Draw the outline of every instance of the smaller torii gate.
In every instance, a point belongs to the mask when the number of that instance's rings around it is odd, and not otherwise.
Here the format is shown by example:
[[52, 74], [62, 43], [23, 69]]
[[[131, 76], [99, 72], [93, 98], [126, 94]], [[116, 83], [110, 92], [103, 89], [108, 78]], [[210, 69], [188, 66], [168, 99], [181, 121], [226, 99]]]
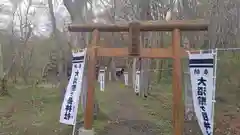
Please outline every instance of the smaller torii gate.
[[[180, 47], [181, 38], [180, 31], [204, 31], [208, 30], [209, 23], [204, 20], [189, 20], [187, 21], [179, 20], [177, 21], [168, 21], [170, 22], [162, 21], [140, 22], [132, 22], [128, 24], [116, 24], [106, 25], [100, 24], [78, 25], [70, 25], [68, 28], [70, 32], [93, 32], [93, 38], [91, 43], [88, 47], [87, 51], [88, 59], [88, 69], [87, 76], [88, 80], [87, 93], [87, 97], [86, 108], [84, 118], [84, 127], [87, 131], [92, 129], [93, 119], [94, 97], [95, 82], [96, 78], [95, 73], [95, 67], [97, 60], [97, 56], [110, 57], [128, 57], [151, 58], [173, 58], [173, 83], [172, 81], [173, 89], [173, 123], [174, 135], [183, 135], [183, 126], [184, 108], [182, 96], [182, 91], [181, 58], [187, 56], [186, 51]], [[140, 48], [140, 31], [172, 31], [172, 46], [168, 48]], [[129, 32], [129, 37], [130, 43], [128, 48], [106, 48], [99, 46], [100, 32]]]

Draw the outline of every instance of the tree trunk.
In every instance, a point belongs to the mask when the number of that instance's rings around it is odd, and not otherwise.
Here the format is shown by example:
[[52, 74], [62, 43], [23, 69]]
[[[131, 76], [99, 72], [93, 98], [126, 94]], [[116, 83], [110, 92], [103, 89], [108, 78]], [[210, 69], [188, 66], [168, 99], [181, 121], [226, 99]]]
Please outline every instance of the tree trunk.
[[0, 91], [0, 96], [4, 96], [9, 95], [6, 85], [7, 85], [7, 81], [5, 75], [4, 76], [3, 65], [3, 55], [2, 48], [2, 44], [0, 44], [0, 72], [1, 84], [0, 82], [1, 86]]
[[67, 77], [64, 71], [64, 52], [62, 46], [62, 44], [60, 40], [60, 35], [58, 33], [56, 23], [56, 19], [54, 15], [53, 5], [52, 0], [48, 0], [49, 10], [51, 17], [52, 27], [53, 31], [53, 35], [55, 39], [56, 43], [55, 49], [58, 49], [58, 55], [57, 59], [58, 63], [58, 79], [60, 84], [59, 86], [60, 90], [64, 91], [64, 92], [61, 93], [65, 93], [65, 89], [66, 86], [64, 82], [66, 82], [67, 78]]

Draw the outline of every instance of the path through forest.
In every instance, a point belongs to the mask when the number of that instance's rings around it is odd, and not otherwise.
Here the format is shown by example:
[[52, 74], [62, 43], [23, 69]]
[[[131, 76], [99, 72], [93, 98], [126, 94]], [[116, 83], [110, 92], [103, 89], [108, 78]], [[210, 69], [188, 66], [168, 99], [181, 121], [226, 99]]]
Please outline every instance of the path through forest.
[[[157, 131], [158, 129], [156, 125], [148, 120], [150, 119], [148, 113], [143, 109], [143, 105], [138, 104], [136, 101], [137, 98], [141, 98], [135, 95], [133, 90], [122, 87], [118, 84], [108, 84], [107, 88], [105, 92], [103, 92], [107, 97], [105, 98], [109, 101], [105, 101], [110, 103], [108, 104], [111, 105], [113, 109], [111, 111], [108, 115], [109, 120], [107, 125], [104, 127], [105, 128], [96, 134], [98, 135], [151, 135], [162, 134]], [[101, 102], [100, 105], [101, 107]]]

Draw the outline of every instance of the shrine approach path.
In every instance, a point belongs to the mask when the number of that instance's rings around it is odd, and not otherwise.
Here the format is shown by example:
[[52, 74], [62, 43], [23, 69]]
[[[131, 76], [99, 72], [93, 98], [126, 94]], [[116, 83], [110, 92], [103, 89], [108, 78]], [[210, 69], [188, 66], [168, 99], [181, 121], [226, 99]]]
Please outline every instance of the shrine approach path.
[[[137, 100], [140, 100], [141, 97], [135, 95], [134, 90], [132, 89], [127, 88], [122, 85], [118, 83], [112, 83], [106, 85], [106, 90], [103, 92], [96, 92], [101, 95], [100, 96], [99, 100], [100, 108], [107, 108], [107, 113], [108, 121], [104, 128], [99, 131], [97, 131], [97, 135], [159, 135], [158, 127], [152, 122], [151, 121], [148, 113], [143, 107]], [[100, 99], [100, 98], [104, 98], [105, 99]]]

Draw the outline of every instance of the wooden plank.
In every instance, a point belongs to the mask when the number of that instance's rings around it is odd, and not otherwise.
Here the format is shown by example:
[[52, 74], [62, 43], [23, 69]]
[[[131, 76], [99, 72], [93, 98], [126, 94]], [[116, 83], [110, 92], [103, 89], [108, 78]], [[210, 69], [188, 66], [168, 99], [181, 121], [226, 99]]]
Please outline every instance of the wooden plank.
[[170, 58], [172, 57], [172, 53], [170, 49], [166, 48], [145, 48], [140, 51], [141, 52], [140, 57], [145, 58]]
[[175, 29], [174, 31], [173, 29], [172, 44], [173, 62], [173, 69], [172, 73], [173, 77], [173, 115], [173, 123], [174, 135], [182, 135], [183, 133], [183, 115], [184, 115], [182, 95], [183, 95], [182, 91], [182, 87], [181, 62], [181, 54], [180, 39], [181, 41], [180, 31], [179, 29]]
[[[137, 57], [148, 58], [170, 58], [172, 57], [172, 53], [170, 49], [166, 48], [141, 48], [140, 51], [140, 55]], [[98, 56], [109, 57], [131, 57], [128, 52], [128, 48], [100, 48], [102, 47], [98, 48], [97, 54]]]
[[[208, 30], [209, 23], [210, 22], [202, 19], [198, 19], [200, 20], [174, 20], [166, 22], [167, 21], [159, 21], [143, 22], [139, 22], [140, 24], [140, 31], [171, 31], [175, 28], [177, 28], [181, 30], [182, 31], [204, 31]], [[97, 29], [101, 32], [128, 32], [129, 30], [129, 25], [128, 23], [120, 24], [105, 24], [93, 23], [91, 24], [73, 24], [68, 26], [69, 31], [74, 32], [91, 32], [95, 29]]]
[[109, 57], [127, 57], [128, 55], [128, 48], [100, 48], [102, 47], [98, 48], [97, 54], [98, 56]]
[[[171, 47], [169, 48], [141, 48], [140, 51], [140, 56], [138, 57], [149, 58], [172, 58], [172, 49]], [[109, 57], [131, 57], [128, 54], [128, 48], [103, 48], [99, 47], [98, 50], [97, 54], [98, 56]], [[189, 57], [188, 56], [188, 54], [185, 49], [181, 48], [180, 49], [180, 54], [181, 58]], [[193, 50], [194, 51], [189, 51], [191, 52], [195, 51]]]

